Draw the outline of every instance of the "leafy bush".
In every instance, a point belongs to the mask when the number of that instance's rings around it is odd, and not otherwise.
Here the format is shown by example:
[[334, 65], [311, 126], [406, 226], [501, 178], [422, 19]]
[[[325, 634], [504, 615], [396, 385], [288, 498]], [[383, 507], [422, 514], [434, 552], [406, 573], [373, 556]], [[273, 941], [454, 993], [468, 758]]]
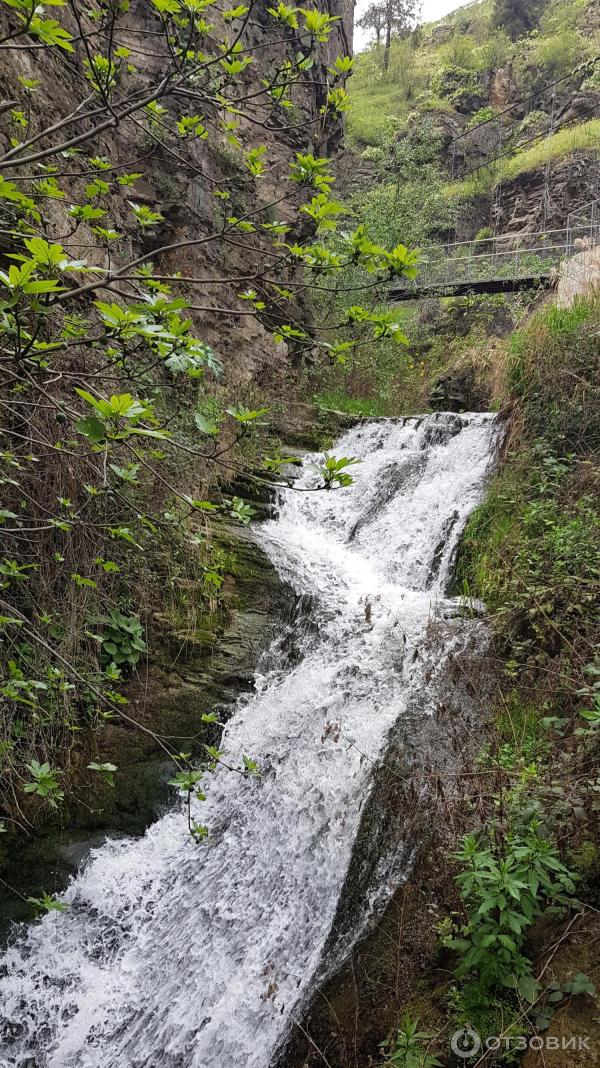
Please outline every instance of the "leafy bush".
[[59, 785], [58, 779], [61, 773], [56, 769], [52, 769], [48, 762], [41, 763], [33, 758], [30, 763], [25, 766], [31, 777], [31, 781], [25, 783], [23, 789], [25, 793], [34, 794], [43, 799], [53, 808], [57, 808], [57, 803], [64, 798], [64, 794]]
[[473, 128], [484, 122], [488, 122], [494, 119], [498, 113], [496, 108], [490, 105], [479, 108], [471, 117], [465, 127], [465, 131]]
[[543, 130], [549, 125], [549, 116], [545, 111], [538, 109], [532, 109], [520, 122], [517, 129], [517, 136], [520, 141], [536, 132]]
[[143, 626], [138, 616], [126, 616], [117, 609], [111, 609], [105, 625], [102, 641], [102, 647], [103, 659], [108, 663], [113, 663], [119, 668], [126, 666], [132, 670], [137, 664], [141, 655], [146, 649], [146, 643], [143, 638]]
[[364, 161], [379, 163], [383, 161], [384, 155], [382, 148], [375, 146], [369, 146], [361, 152], [361, 159], [366, 160]]
[[479, 66], [478, 55], [475, 41], [470, 34], [462, 32], [454, 32], [448, 41], [439, 48], [438, 53], [442, 66], [447, 69], [456, 68], [464, 70], [476, 70]]
[[514, 50], [510, 37], [499, 27], [496, 31], [491, 33], [478, 50], [481, 69], [492, 72], [505, 65], [511, 60]]
[[463, 868], [456, 879], [469, 917], [461, 938], [450, 940], [450, 945], [460, 952], [462, 959], [456, 971], [457, 977], [474, 976], [483, 996], [501, 987], [515, 989], [529, 1001], [535, 1000], [536, 985], [531, 976], [531, 963], [523, 951], [527, 931], [536, 918], [552, 903], [572, 904], [575, 888], [574, 877], [560, 860], [556, 848], [538, 835], [534, 826], [524, 835], [493, 836], [490, 832], [465, 837], [457, 857]]
[[582, 62], [588, 53], [588, 43], [575, 29], [565, 29], [553, 35], [537, 39], [531, 51], [529, 61], [536, 70], [542, 69], [544, 77], [556, 77], [573, 69], [577, 64]]
[[[600, 641], [600, 517], [596, 452], [600, 443], [597, 364], [598, 298], [590, 298], [564, 310], [549, 304], [513, 335], [508, 346], [507, 373], [516, 414], [506, 460], [487, 497], [468, 522], [458, 570], [466, 589], [487, 601], [496, 635], [496, 647], [508, 677], [495, 721], [498, 736], [480, 760], [517, 784], [498, 801], [504, 817], [479, 836], [466, 838], [459, 859], [463, 869], [457, 878], [469, 914], [464, 937], [454, 944], [462, 956], [458, 976], [474, 981], [483, 996], [501, 986], [515, 985], [521, 997], [532, 1002], [539, 994], [523, 947], [526, 930], [548, 905], [573, 903], [573, 877], [548, 839], [573, 835], [573, 811], [577, 811], [586, 844], [594, 820], [596, 780], [566, 790], [562, 776], [570, 783], [570, 753], [555, 749], [568, 730], [582, 745], [595, 743], [596, 662], [586, 662]], [[562, 986], [537, 1007], [536, 1027], [542, 1030], [562, 995]], [[577, 835], [569, 856], [576, 858], [583, 849]], [[580, 727], [578, 711], [589, 726]]]
[[479, 75], [475, 69], [456, 66], [441, 67], [431, 79], [431, 90], [435, 95], [452, 100], [462, 93], [470, 93], [478, 91], [480, 87]]

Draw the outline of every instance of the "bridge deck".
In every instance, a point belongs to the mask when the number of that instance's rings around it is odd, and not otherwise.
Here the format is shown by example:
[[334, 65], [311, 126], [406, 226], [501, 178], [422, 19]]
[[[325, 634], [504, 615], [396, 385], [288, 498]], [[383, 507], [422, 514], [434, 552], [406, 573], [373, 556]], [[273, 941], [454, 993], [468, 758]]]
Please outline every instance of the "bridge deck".
[[390, 293], [391, 299], [396, 302], [403, 302], [431, 297], [465, 296], [477, 293], [485, 293], [492, 294], [510, 292], [516, 292], [527, 289], [540, 287], [549, 288], [551, 284], [551, 276], [547, 274], [510, 279], [502, 278], [456, 283], [446, 283], [416, 284], [410, 288], [393, 289]]
[[600, 245], [600, 200], [596, 200], [569, 214], [566, 227], [558, 229], [533, 233], [511, 233], [445, 245], [430, 245], [421, 249], [421, 262], [415, 280], [399, 279], [391, 291], [391, 298], [397, 302], [414, 300], [425, 297], [461, 296], [476, 293], [505, 293], [534, 288], [538, 286], [549, 287], [558, 276], [562, 262], [577, 252]]

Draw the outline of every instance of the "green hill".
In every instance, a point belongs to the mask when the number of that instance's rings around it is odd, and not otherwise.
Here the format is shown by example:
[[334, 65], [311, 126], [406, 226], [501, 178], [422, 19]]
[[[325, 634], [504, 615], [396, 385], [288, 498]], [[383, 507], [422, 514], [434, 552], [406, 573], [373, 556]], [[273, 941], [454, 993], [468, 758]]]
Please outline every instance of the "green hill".
[[[509, 70], [511, 89], [515, 98], [524, 97], [600, 53], [600, 25], [597, 5], [589, 0], [552, 0], [544, 6], [536, 28], [513, 41], [506, 27], [499, 24], [498, 0], [482, 0], [461, 8], [438, 22], [426, 24], [404, 38], [393, 41], [388, 73], [382, 71], [382, 50], [373, 45], [358, 55], [351, 85], [351, 103], [348, 116], [348, 137], [357, 146], [377, 145], [391, 132], [405, 128], [414, 112], [442, 110], [462, 116], [476, 114], [478, 99], [483, 107], [494, 103], [494, 75], [499, 70]], [[600, 89], [600, 72], [584, 80], [586, 90]]]

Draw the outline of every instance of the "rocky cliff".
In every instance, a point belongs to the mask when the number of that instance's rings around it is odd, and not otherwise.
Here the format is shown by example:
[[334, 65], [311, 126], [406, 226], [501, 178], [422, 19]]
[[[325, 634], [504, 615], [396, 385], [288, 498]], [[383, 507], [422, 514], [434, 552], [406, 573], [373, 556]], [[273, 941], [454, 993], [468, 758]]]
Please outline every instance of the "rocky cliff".
[[[78, 685], [65, 681], [59, 716], [53, 706], [51, 728], [35, 706], [32, 724], [14, 699], [17, 686], [29, 684], [17, 635], [6, 638], [4, 664], [16, 680], [2, 691], [9, 707], [3, 743], [9, 756], [2, 797], [12, 825], [29, 834], [60, 815], [35, 792], [23, 795], [23, 761], [47, 759], [58, 770], [71, 821], [102, 826], [139, 807], [150, 814], [130, 776], [163, 753], [159, 733], [175, 751], [208, 738], [198, 732], [198, 712], [229, 703], [248, 679], [282, 595], [275, 575], [243, 535], [235, 536], [220, 516], [211, 534], [210, 514], [225, 498], [245, 507], [233, 484], [241, 469], [252, 471], [261, 439], [276, 451], [286, 426], [285, 405], [302, 397], [301, 363], [292, 344], [272, 337], [279, 323], [309, 321], [299, 270], [273, 244], [273, 231], [302, 242], [311, 236], [312, 219], [297, 214], [306, 192], [288, 179], [295, 152], [334, 156], [342, 139], [342, 119], [327, 101], [333, 61], [352, 47], [352, 7], [348, 0], [330, 0], [328, 29], [303, 38], [296, 26], [281, 32], [264, 2], [187, 21], [180, 3], [145, 2], [61, 8], [59, 30], [2, 7], [0, 66], [4, 100], [0, 122], [3, 155], [1, 267], [8, 271], [24, 234], [43, 236], [70, 257], [79, 282], [67, 316], [55, 321], [62, 334], [56, 366], [14, 362], [2, 397], [9, 413], [6, 442], [25, 468], [2, 500], [19, 530], [3, 534], [4, 546], [28, 580], [15, 593], [22, 623], [32, 626], [35, 672], [48, 670], [37, 658], [52, 649], [61, 657], [59, 673], [76, 664]], [[150, 400], [182, 454], [165, 458], [158, 447], [131, 458], [131, 440], [111, 465], [97, 436], [86, 455], [73, 407], [76, 392], [93, 400], [112, 394]], [[115, 603], [124, 619], [142, 621], [138, 646], [147, 649], [134, 672], [125, 671], [111, 712], [105, 718], [81, 686], [91, 676], [102, 690], [101, 632]], [[148, 325], [157, 342], [152, 360], [134, 364], [144, 345], [126, 337], [116, 320], [102, 320], [116, 343], [105, 353], [98, 341], [98, 299], [154, 308], [152, 296], [172, 304], [172, 320]], [[250, 432], [225, 410], [270, 408], [271, 427]], [[51, 309], [36, 304], [25, 352], [50, 336]], [[168, 362], [175, 331], [201, 341], [191, 360]], [[93, 761], [117, 765], [116, 791], [86, 767]], [[97, 509], [82, 538], [67, 515], [55, 517], [55, 509], [87, 514]], [[90, 280], [102, 274], [120, 279], [112, 293]], [[142, 731], [118, 723], [123, 701]], [[287, 283], [298, 296], [287, 291], [285, 310], [273, 287]], [[194, 499], [203, 501], [201, 515], [185, 515]], [[31, 508], [41, 510], [25, 531], [24, 513]], [[201, 72], [183, 76], [183, 59]], [[186, 34], [199, 40], [182, 53]], [[289, 88], [279, 71], [292, 71]]]

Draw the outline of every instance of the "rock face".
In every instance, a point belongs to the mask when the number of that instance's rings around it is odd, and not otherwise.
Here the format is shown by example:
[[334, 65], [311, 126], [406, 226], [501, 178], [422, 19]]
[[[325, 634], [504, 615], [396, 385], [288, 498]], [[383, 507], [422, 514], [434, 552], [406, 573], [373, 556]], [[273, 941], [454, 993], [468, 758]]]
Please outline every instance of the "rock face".
[[471, 241], [481, 228], [490, 224], [497, 234], [525, 234], [566, 228], [569, 214], [577, 212], [596, 199], [598, 192], [598, 161], [594, 151], [580, 150], [566, 158], [552, 161], [549, 167], [525, 172], [512, 179], [502, 181], [501, 196], [495, 198], [491, 192], [471, 199], [459, 210], [454, 239], [458, 241]]
[[557, 303], [559, 307], [570, 308], [577, 296], [589, 294], [600, 290], [600, 244], [587, 248], [578, 248], [585, 243], [580, 239], [576, 239], [574, 247], [575, 254], [563, 262], [561, 267], [557, 290]]
[[490, 86], [489, 100], [492, 106], [500, 109], [508, 106], [515, 102], [518, 97], [518, 88], [514, 80], [512, 69], [510, 65], [505, 67], [499, 68], [493, 74]]
[[[233, 528], [222, 531], [218, 543], [230, 561], [223, 600], [213, 612], [202, 611], [192, 626], [193, 612], [178, 630], [158, 613], [152, 623], [162, 634], [158, 657], [137, 675], [129, 687], [127, 712], [146, 728], [167, 739], [176, 750], [196, 753], [204, 744], [218, 744], [222, 727], [202, 722], [201, 714], [215, 712], [221, 723], [228, 718], [238, 697], [251, 689], [257, 662], [274, 635], [294, 614], [298, 599], [283, 581], [246, 529]], [[155, 738], [115, 719], [104, 726], [100, 734], [83, 731], [76, 736], [67, 773], [75, 786], [54, 821], [46, 820], [43, 837], [30, 837], [16, 849], [0, 855], [0, 871], [5, 882], [26, 896], [38, 894], [41, 888], [58, 893], [92, 846], [99, 845], [107, 833], [140, 834], [171, 800], [172, 788], [167, 785], [175, 767]], [[30, 918], [31, 908], [0, 884], [0, 914], [8, 921]], [[115, 763], [114, 789], [86, 767], [93, 759]], [[4, 932], [0, 922], [0, 939]]]
[[474, 373], [470, 368], [463, 370], [453, 370], [441, 376], [437, 381], [434, 386], [429, 399], [429, 405], [435, 411], [443, 411], [458, 412], [486, 410], [488, 406], [485, 399], [476, 383]]
[[[187, 749], [192, 736], [198, 741], [199, 712], [228, 704], [249, 683], [258, 653], [268, 639], [268, 627], [278, 618], [284, 596], [278, 578], [251, 541], [228, 531], [224, 536], [235, 544], [222, 549], [235, 557], [232, 574], [227, 576], [224, 603], [214, 612], [201, 608], [197, 629], [173, 626], [174, 601], [201, 600], [199, 592], [154, 582], [148, 624], [153, 640], [147, 671], [129, 691], [130, 714], [149, 730], [177, 740], [177, 748]], [[92, 151], [122, 160], [144, 159], [144, 175], [130, 188], [114, 189], [103, 202], [114, 228], [128, 235], [122, 250], [124, 258], [176, 241], [203, 238], [219, 229], [218, 204], [211, 190], [244, 173], [241, 150], [236, 157], [222, 132], [208, 142], [192, 138], [179, 147], [185, 166], [177, 167], [158, 141], [149, 148], [142, 129], [123, 121], [98, 133]], [[62, 819], [94, 827], [144, 823], [154, 812], [153, 769], [161, 753], [153, 737], [110, 720], [101, 731], [102, 757], [97, 750], [95, 733], [82, 730], [61, 756], [65, 779], [78, 799], [69, 812], [62, 808]], [[223, 376], [215, 391], [226, 405], [239, 390], [255, 391], [266, 404], [294, 395], [296, 374], [284, 345], [274, 343], [270, 329], [249, 315], [236, 316], [238, 282], [224, 283], [186, 293], [199, 307], [190, 312], [193, 333], [213, 348], [223, 363]], [[260, 124], [259, 136], [250, 122], [240, 124], [242, 148], [263, 140], [274, 174], [301, 150], [320, 156], [335, 154], [342, 138], [342, 122], [322, 122], [323, 90], [313, 72], [301, 83], [295, 103], [303, 121], [286, 129], [274, 123]], [[59, 63], [51, 50], [17, 49], [0, 57], [0, 74], [6, 99], [23, 95], [19, 78], [39, 77], [53, 89], [31, 97], [33, 128], [59, 122], [64, 117], [65, 101], [78, 100], [81, 75], [74, 64]], [[238, 277], [269, 262], [270, 246], [239, 250], [235, 243], [191, 246], [161, 253], [156, 266], [168, 276], [177, 272], [195, 279]], [[252, 211], [258, 203], [278, 202], [278, 219], [289, 221], [305, 194], [289, 182], [281, 204], [281, 187], [268, 172], [258, 190], [247, 179], [240, 183], [241, 209]], [[328, 11], [336, 19], [329, 43], [317, 61], [325, 71], [337, 55], [352, 52], [352, 5], [349, 0], [329, 0]], [[197, 498], [218, 490], [198, 459], [191, 468], [171, 472], [174, 488]], [[136, 235], [127, 224], [128, 198], [159, 211], [165, 219], [155, 233]], [[132, 4], [122, 42], [138, 55], [139, 31], [153, 28], [151, 5]], [[249, 28], [249, 44], [264, 58], [273, 23], [266, 4], [258, 4]], [[114, 791], [86, 772], [86, 765], [98, 757], [127, 770], [117, 777]], [[86, 246], [82, 253], [91, 265], [106, 267], [105, 249]], [[148, 79], [157, 73], [158, 59], [144, 53], [141, 75]], [[40, 831], [49, 812], [40, 804], [31, 814], [33, 827]], [[64, 179], [65, 204], [79, 195]], [[75, 136], [87, 128], [73, 121], [69, 128]], [[154, 502], [163, 503], [164, 491], [156, 485]], [[266, 72], [256, 62], [256, 85]], [[299, 306], [292, 315], [300, 322], [306, 310]], [[177, 111], [177, 101], [165, 97], [165, 104]], [[217, 309], [233, 310], [231, 315], [216, 315]], [[46, 468], [38, 474], [42, 482], [49, 477]], [[0, 237], [0, 253], [6, 250], [5, 237]], [[226, 429], [222, 437], [225, 451], [229, 442]], [[190, 409], [196, 404], [190, 390]]]
[[[40, 825], [52, 831], [60, 825], [89, 830], [106, 829], [134, 834], [144, 829], [170, 797], [167, 781], [175, 767], [156, 735], [166, 740], [175, 751], [200, 752], [204, 743], [217, 744], [222, 728], [202, 722], [202, 714], [215, 712], [221, 722], [227, 719], [238, 697], [251, 689], [257, 662], [276, 631], [293, 611], [296, 599], [246, 529], [225, 529], [219, 535], [219, 551], [226, 555], [228, 568], [219, 601], [210, 609], [201, 590], [190, 589], [178, 621], [156, 610], [151, 623], [153, 658], [145, 665], [140, 661], [136, 674], [125, 690], [128, 714], [143, 727], [142, 731], [115, 717], [97, 731], [79, 731], [70, 752], [64, 780], [67, 798], [59, 812]], [[112, 788], [86, 767], [92, 761], [113, 762], [118, 768]]]
[[576, 211], [597, 198], [598, 184], [598, 164], [596, 152], [581, 150], [564, 159], [553, 161], [548, 169], [546, 183], [546, 170], [539, 170], [523, 173], [511, 181], [503, 184], [501, 201], [494, 220], [499, 233], [516, 233], [560, 229], [566, 226], [569, 213]]

